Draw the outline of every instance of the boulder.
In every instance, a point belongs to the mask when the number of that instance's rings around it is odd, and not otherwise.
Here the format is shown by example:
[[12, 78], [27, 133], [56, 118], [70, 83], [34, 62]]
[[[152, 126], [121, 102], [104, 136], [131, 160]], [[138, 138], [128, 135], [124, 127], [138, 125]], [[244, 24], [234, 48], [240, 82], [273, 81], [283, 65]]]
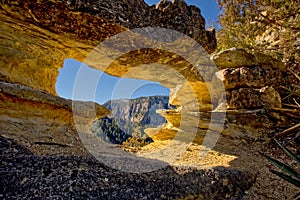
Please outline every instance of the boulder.
[[283, 79], [283, 75], [282, 70], [278, 69], [274, 69], [270, 63], [268, 66], [255, 66], [257, 65], [247, 67], [243, 66], [232, 68], [224, 69], [217, 72], [216, 76], [224, 83], [224, 87], [229, 90], [231, 90], [241, 88], [249, 88], [247, 87], [256, 88], [261, 88], [265, 86], [277, 86], [281, 84], [282, 84]]
[[216, 54], [212, 55], [211, 58], [215, 63], [219, 69], [233, 68], [237, 68], [243, 66], [250, 66], [254, 65], [254, 59], [252, 55], [247, 53], [244, 49], [234, 48], [230, 48], [232, 49], [228, 49]]
[[232, 48], [211, 56], [211, 58], [215, 63], [219, 70], [214, 78], [220, 79], [224, 85], [226, 91], [227, 107], [229, 109], [246, 109], [250, 110], [268, 108], [281, 108], [281, 97], [279, 93], [279, 86], [282, 86], [285, 81], [284, 77], [286, 73], [285, 67], [283, 63], [269, 56], [259, 53], [251, 54], [242, 49], [236, 48]]
[[255, 52], [252, 54], [243, 49], [234, 47], [220, 52], [211, 56], [211, 58], [220, 70], [222, 69], [233, 68], [245, 67], [249, 67], [257, 65], [267, 65], [272, 63], [272, 68], [279, 69], [285, 69], [285, 64], [273, 58], [272, 57], [261, 53]]
[[248, 88], [239, 88], [241, 89], [231, 90], [229, 93], [228, 91], [226, 96], [227, 98], [228, 108], [231, 109], [249, 109], [272, 108], [281, 108], [281, 98], [279, 94], [274, 88], [269, 86], [264, 87], [260, 89]]

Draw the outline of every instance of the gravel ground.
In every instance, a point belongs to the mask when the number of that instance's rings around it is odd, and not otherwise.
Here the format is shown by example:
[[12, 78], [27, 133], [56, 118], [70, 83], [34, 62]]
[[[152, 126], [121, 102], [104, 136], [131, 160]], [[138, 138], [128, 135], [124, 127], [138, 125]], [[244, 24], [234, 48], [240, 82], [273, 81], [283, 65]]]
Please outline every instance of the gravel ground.
[[162, 169], [152, 172], [140, 174], [120, 172], [107, 167], [89, 155], [84, 157], [76, 156], [65, 156], [61, 155], [43, 156], [35, 155], [27, 149], [11, 140], [0, 136], [0, 198], [3, 199], [241, 199], [245, 191], [249, 189], [255, 180], [255, 175], [241, 170], [234, 170], [222, 167], [216, 167], [209, 169], [198, 169], [190, 167], [183, 167], [179, 166], [175, 167], [168, 166]]
[[[291, 159], [287, 154], [268, 138], [260, 139], [246, 138], [248, 137], [240, 138], [234, 138], [226, 136], [221, 136], [214, 149], [209, 152], [205, 158], [200, 158], [199, 155], [201, 148], [200, 144], [191, 144], [185, 153], [173, 164], [179, 166], [192, 166], [198, 169], [209, 168], [214, 168], [218, 166], [226, 167], [232, 169], [246, 171], [256, 174], [256, 179], [254, 184], [249, 190], [245, 191], [245, 195], [243, 196], [243, 200], [284, 200], [282, 199], [290, 200], [299, 192], [299, 188], [283, 180], [277, 176], [269, 172], [270, 169], [281, 171], [265, 159], [260, 153], [260, 152], [278, 159], [287, 164], [294, 167], [298, 172], [300, 169], [300, 165]], [[152, 151], [160, 148], [168, 143], [168, 139], [164, 141], [156, 141], [156, 142], [146, 146], [139, 151], [142, 153]], [[287, 146], [294, 152], [299, 152], [299, 145], [295, 143], [291, 143], [294, 144]], [[286, 139], [281, 141], [282, 142], [287, 143]]]

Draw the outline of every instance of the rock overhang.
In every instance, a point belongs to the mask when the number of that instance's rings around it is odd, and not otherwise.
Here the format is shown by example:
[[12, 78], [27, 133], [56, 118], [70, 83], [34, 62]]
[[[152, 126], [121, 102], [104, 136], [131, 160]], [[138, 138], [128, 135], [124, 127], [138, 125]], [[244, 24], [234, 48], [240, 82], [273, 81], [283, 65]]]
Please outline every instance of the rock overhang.
[[[208, 37], [210, 32], [205, 30], [205, 22], [201, 15], [200, 10], [193, 6], [187, 6], [184, 2], [178, 1], [171, 2], [171, 7], [165, 7], [161, 5], [156, 8], [148, 6], [143, 2], [103, 1], [96, 5], [91, 1], [49, 1], [45, 0], [37, 2], [30, 0], [21, 1], [16, 0], [12, 1], [3, 1], [1, 5], [0, 16], [4, 23], [0, 31], [3, 36], [1, 40], [2, 45], [1, 66], [1, 80], [13, 83], [18, 83], [51, 93], [56, 95], [55, 84], [59, 69], [66, 58], [71, 58], [84, 62], [94, 48], [106, 39], [133, 28], [143, 26], [155, 26], [177, 31], [192, 38], [210, 52], [214, 51], [215, 37]], [[163, 64], [176, 70], [189, 82], [204, 82], [194, 66], [172, 53], [153, 49], [142, 49], [135, 52], [130, 52], [115, 60], [105, 71], [112, 75], [120, 77], [135, 67], [149, 62]], [[159, 80], [162, 84], [170, 88], [178, 86], [178, 79], [173, 80], [170, 76], [167, 81]], [[173, 40], [175, 46], [170, 46], [169, 49], [174, 48], [180, 49], [185, 45], [183, 41], [174, 42], [172, 35], [165, 34], [164, 39]], [[139, 78], [155, 81], [151, 75], [143, 74]], [[101, 69], [101, 66], [87, 62], [92, 68]], [[140, 8], [140, 13], [130, 13], [129, 10]], [[182, 22], [188, 18], [194, 26]], [[127, 4], [128, 9], [123, 10], [120, 6]], [[138, 15], [142, 17], [148, 15], [142, 23]], [[129, 20], [119, 20], [126, 16]], [[202, 90], [209, 90], [205, 85]], [[174, 19], [177, 14], [180, 19]], [[102, 59], [102, 65], [105, 61], [105, 57]], [[208, 96], [205, 101], [210, 101]], [[111, 11], [117, 15], [111, 15]], [[137, 42], [135, 47], [139, 47]], [[132, 75], [132, 78], [138, 78]], [[126, 48], [123, 44], [122, 48]]]

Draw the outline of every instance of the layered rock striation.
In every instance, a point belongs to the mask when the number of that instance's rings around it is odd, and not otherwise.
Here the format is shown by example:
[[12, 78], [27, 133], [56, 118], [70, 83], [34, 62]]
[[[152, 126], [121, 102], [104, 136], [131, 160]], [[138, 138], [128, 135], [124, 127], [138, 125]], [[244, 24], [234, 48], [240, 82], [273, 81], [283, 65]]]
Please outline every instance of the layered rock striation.
[[74, 125], [74, 117], [76, 117], [88, 126], [94, 120], [89, 112], [93, 107], [97, 117], [102, 117], [110, 114], [109, 110], [104, 107], [91, 102], [77, 102], [80, 112], [76, 113], [72, 113], [72, 105], [74, 102], [25, 86], [19, 84], [15, 84], [0, 82], [0, 97], [1, 101], [0, 118], [0, 123], [1, 135], [19, 142], [37, 154], [42, 155], [56, 154], [77, 155], [86, 155], [87, 152], [78, 135], [76, 127]]
[[[189, 110], [193, 112], [185, 112], [184, 108], [162, 111], [161, 114], [167, 119], [168, 124], [161, 133], [165, 134], [170, 133], [170, 137], [166, 137], [159, 133], [156, 138], [174, 138], [174, 130], [182, 130], [183, 124], [187, 121], [200, 121], [193, 125], [198, 128], [196, 136], [199, 135], [198, 142], [202, 143], [205, 136], [204, 130], [220, 130], [216, 127], [220, 126], [225, 127], [221, 134], [234, 138], [252, 138], [256, 139], [266, 137], [268, 132], [272, 129], [292, 122], [291, 118], [283, 115], [281, 111], [283, 94], [281, 92], [281, 87], [289, 83], [285, 80], [286, 70], [283, 63], [269, 56], [262, 54], [251, 54], [242, 49], [232, 48], [218, 53], [211, 56], [211, 60], [215, 63], [218, 70], [213, 78], [221, 81], [223, 87], [218, 88], [216, 84], [214, 87], [221, 96], [216, 101], [212, 101], [214, 108], [213, 112], [203, 112], [201, 110]], [[177, 98], [181, 96], [183, 91], [178, 90]], [[175, 100], [175, 104], [180, 108], [180, 104]], [[212, 118], [213, 114], [217, 117]], [[206, 82], [207, 86], [210, 83]]]
[[131, 122], [136, 124], [140, 124], [140, 126], [149, 127], [156, 127], [161, 125], [165, 123], [165, 119], [155, 112], [159, 109], [169, 109], [169, 96], [152, 96], [150, 97], [142, 97], [134, 99], [126, 100], [112, 100], [107, 102], [103, 105], [111, 111], [109, 117], [113, 118], [117, 120], [122, 127], [127, 123]]
[[[0, 111], [1, 143], [1, 182], [7, 188], [2, 188], [2, 197], [20, 197], [25, 193], [39, 191], [34, 197], [42, 198], [49, 195], [57, 195], [56, 190], [62, 195], [75, 191], [74, 197], [106, 197], [115, 197], [122, 193], [126, 197], [130, 196], [136, 185], [146, 185], [133, 196], [139, 198], [146, 193], [150, 198], [179, 198], [197, 194], [201, 198], [224, 198], [239, 199], [247, 188], [254, 182], [255, 176], [242, 172], [224, 170], [216, 173], [214, 171], [186, 173], [180, 177], [172, 169], [164, 171], [157, 183], [147, 179], [149, 175], [135, 176], [120, 174], [121, 179], [117, 179], [115, 172], [94, 161], [89, 159], [90, 154], [85, 148], [94, 146], [95, 138], [89, 137], [89, 125], [96, 119], [110, 114], [105, 107], [88, 102], [78, 102], [62, 99], [56, 95], [55, 86], [58, 70], [62, 67], [64, 59], [71, 58], [85, 62], [92, 67], [120, 77], [140, 78], [159, 82], [165, 86], [173, 89], [171, 101], [178, 108], [165, 112], [172, 130], [180, 130], [180, 118], [184, 118], [185, 128], [181, 133], [188, 132], [191, 126], [202, 133], [214, 127], [208, 125], [211, 112], [200, 113], [219, 106], [226, 99], [225, 110], [219, 107], [220, 114], [225, 113], [228, 107], [232, 110], [280, 107], [280, 98], [276, 90], [276, 81], [281, 80], [281, 69], [275, 67], [273, 61], [261, 60], [252, 55], [245, 54], [242, 60], [232, 59], [226, 65], [216, 60], [227, 54], [236, 55], [237, 51], [222, 52], [212, 59], [217, 65], [211, 65], [212, 61], [207, 58], [207, 52], [211, 53], [215, 49], [216, 43], [213, 31], [205, 31], [205, 22], [198, 8], [191, 6], [180, 0], [168, 1], [163, 0], [156, 6], [147, 6], [143, 1], [104, 1], [16, 0], [2, 0], [0, 4], [0, 89], [1, 107]], [[163, 27], [157, 35], [150, 27], [142, 32], [131, 32], [130, 37], [124, 37], [99, 47], [103, 42], [117, 34], [126, 32], [130, 29], [148, 26]], [[220, 100], [220, 95], [212, 96], [209, 92], [222, 88], [213, 84], [217, 77], [214, 73], [215, 66], [220, 71], [218, 76], [223, 82], [226, 98]], [[205, 188], [201, 179], [195, 179], [195, 174], [205, 178], [207, 184], [211, 184], [212, 193], [207, 194], [201, 189]], [[37, 163], [34, 168], [39, 175], [27, 177], [28, 170], [32, 168], [32, 161]], [[171, 181], [175, 183], [165, 189], [174, 188], [166, 192], [157, 187]], [[111, 185], [118, 187], [129, 180], [123, 188], [111, 192]], [[8, 167], [16, 164], [26, 156], [26, 160], [13, 169]], [[246, 120], [234, 114], [232, 122]], [[171, 29], [183, 33], [176, 36], [169, 34]], [[40, 157], [40, 155], [58, 154], [62, 157]], [[189, 54], [199, 49], [195, 42], [203, 47], [198, 54]], [[192, 44], [186, 37], [177, 37], [182, 35], [189, 36], [194, 39]], [[197, 61], [201, 67], [197, 67], [187, 60]], [[80, 133], [89, 144], [83, 144], [79, 135]], [[96, 184], [82, 183], [92, 178]], [[84, 157], [64, 157], [67, 155], [75, 155]], [[245, 63], [250, 55], [251, 64]], [[97, 178], [104, 172], [107, 177]], [[21, 185], [17, 191], [13, 190], [16, 185]], [[225, 177], [216, 181], [215, 176]], [[198, 119], [204, 119], [203, 123], [197, 123]], [[82, 125], [78, 128], [74, 120]], [[249, 113], [255, 119], [256, 113]], [[111, 62], [111, 57], [119, 56]], [[99, 195], [99, 187], [104, 189]], [[50, 191], [41, 195], [40, 191]], [[106, 182], [115, 179], [119, 182]], [[52, 174], [55, 179], [48, 179]], [[162, 42], [156, 45], [155, 40]], [[108, 154], [109, 160], [114, 157]], [[181, 184], [178, 190], [173, 189]], [[60, 166], [66, 166], [66, 171]], [[97, 56], [93, 58], [94, 51]], [[45, 168], [40, 169], [39, 164]], [[190, 180], [195, 180], [192, 185]], [[79, 188], [84, 187], [84, 192]], [[125, 54], [118, 56], [120, 52]], [[63, 184], [69, 181], [69, 185]], [[191, 124], [196, 119], [196, 123]]]
[[[30, 87], [38, 93], [42, 91], [49, 94], [50, 96], [45, 95], [37, 100], [38, 104], [46, 104], [51, 95], [56, 95], [55, 86], [58, 70], [63, 64], [65, 58], [73, 58], [82, 62], [98, 44], [107, 38], [132, 28], [144, 26], [157, 26], [176, 29], [184, 34], [188, 34], [201, 43], [209, 52], [215, 48], [207, 46], [216, 42], [213, 36], [207, 37], [208, 33], [205, 29], [205, 22], [200, 14], [200, 10], [192, 6], [188, 6], [184, 3], [175, 1], [166, 8], [161, 4], [157, 7], [150, 7], [141, 1], [99, 1], [96, 6], [94, 1], [85, 1], [84, 5], [82, 1], [53, 1], [43, 0], [38, 2], [31, 0], [21, 1], [17, 0], [9, 1], [1, 1], [0, 18], [1, 22], [0, 37], [0, 80], [11, 84], [10, 92], [15, 89], [14, 83]], [[172, 67], [191, 81], [198, 81], [197, 72], [193, 71], [192, 66], [173, 54], [158, 50], [146, 51], [139, 56], [138, 50], [123, 56], [114, 62], [107, 72], [113, 75], [122, 76], [132, 69], [149, 60], [155, 58], [152, 62], [159, 61]], [[178, 78], [164, 76], [160, 81], [169, 87], [176, 86]], [[91, 66], [97, 69], [104, 69], [100, 63], [90, 62]], [[153, 76], [148, 77], [143, 73], [138, 76], [152, 81]], [[13, 116], [19, 120], [23, 119], [26, 114], [20, 112], [20, 116]], [[193, 22], [193, 26], [183, 23], [182, 19]], [[24, 96], [18, 96], [21, 102], [28, 101]], [[10, 99], [6, 98], [1, 102], [5, 105]], [[9, 109], [5, 108], [3, 113], [10, 113]], [[55, 100], [52, 104], [60, 107]], [[71, 123], [71, 118], [68, 118], [67, 124]], [[147, 15], [148, 19], [140, 21]], [[122, 18], [126, 18], [125, 22], [119, 19]], [[33, 103], [31, 109], [36, 109]], [[139, 12], [130, 12], [134, 10], [139, 10]], [[133, 45], [139, 44], [137, 40]], [[126, 23], [129, 18], [130, 24]], [[105, 58], [101, 61], [106, 63]], [[135, 77], [133, 74], [128, 77]], [[181, 16], [176, 19], [176, 15]], [[145, 21], [145, 25], [140, 23]]]
[[261, 54], [251, 54], [242, 49], [232, 48], [214, 55], [211, 58], [216, 64], [219, 69], [221, 69], [217, 74], [217, 78], [222, 81], [226, 90], [226, 97], [228, 109], [258, 109], [266, 107], [269, 108], [282, 108], [281, 99], [278, 88], [284, 84], [285, 67], [283, 63], [271, 57]]
[[[55, 84], [59, 69], [66, 58], [73, 58], [80, 61], [84, 60], [93, 48], [105, 39], [131, 28], [151, 26], [159, 26], [177, 30], [192, 37], [210, 52], [214, 50], [215, 46], [211, 47], [208, 46], [215, 43], [215, 38], [212, 33], [209, 38], [205, 28], [205, 22], [200, 14], [200, 10], [195, 7], [180, 3], [176, 1], [172, 3], [167, 15], [160, 9], [147, 6], [143, 1], [84, 1], [75, 1], [49, 1], [45, 0], [38, 2], [30, 0], [21, 1], [16, 0], [12, 1], [2, 1], [0, 13], [2, 24], [0, 31], [2, 36], [0, 41], [2, 45], [1, 66], [1, 80], [11, 82], [16, 82], [55, 94]], [[130, 25], [122, 22], [121, 18], [129, 19]], [[192, 24], [184, 24], [184, 20]], [[129, 12], [133, 9], [139, 12]], [[97, 68], [100, 66], [92, 65], [93, 67]], [[184, 19], [176, 18], [177, 15]], [[149, 15], [152, 12], [157, 14]]]

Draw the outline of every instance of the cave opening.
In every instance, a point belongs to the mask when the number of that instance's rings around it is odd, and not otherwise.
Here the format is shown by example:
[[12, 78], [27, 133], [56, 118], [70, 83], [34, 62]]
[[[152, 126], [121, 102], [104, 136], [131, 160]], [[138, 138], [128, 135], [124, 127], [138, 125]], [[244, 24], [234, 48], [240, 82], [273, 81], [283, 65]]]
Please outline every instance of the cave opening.
[[[56, 84], [56, 91], [59, 96], [67, 99], [85, 101], [92, 101], [102, 105], [111, 110], [111, 114], [103, 118], [95, 120], [90, 129], [91, 133], [95, 134], [104, 141], [119, 145], [134, 146], [142, 146], [153, 142], [152, 138], [144, 131], [149, 128], [155, 128], [163, 126], [166, 122], [165, 118], [157, 113], [157, 110], [170, 109], [169, 100], [170, 90], [157, 82], [153, 82], [145, 80], [129, 78], [120, 78], [106, 74], [105, 72], [91, 68], [87, 65], [73, 59], [66, 59], [63, 66], [59, 71], [59, 75]], [[76, 89], [80, 95], [74, 95], [74, 87], [76, 79], [83, 68], [87, 76], [85, 80], [80, 82]], [[95, 88], [94, 92], [89, 91], [89, 88]], [[97, 86], [91, 85], [97, 82]]]

